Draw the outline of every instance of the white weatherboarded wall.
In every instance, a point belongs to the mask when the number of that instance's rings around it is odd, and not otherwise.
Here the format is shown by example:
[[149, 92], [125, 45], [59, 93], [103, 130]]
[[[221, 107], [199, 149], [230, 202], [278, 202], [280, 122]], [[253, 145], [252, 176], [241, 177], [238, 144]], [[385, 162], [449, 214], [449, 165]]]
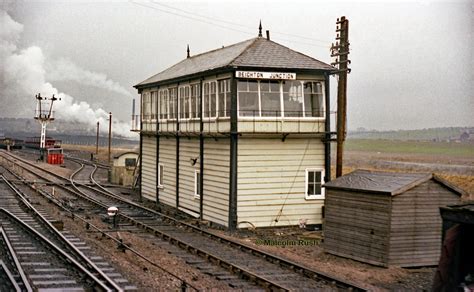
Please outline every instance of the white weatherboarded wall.
[[[199, 216], [199, 198], [195, 196], [195, 170], [200, 170], [199, 153], [199, 139], [189, 139], [184, 137], [180, 139], [180, 160], [179, 164], [180, 168], [179, 181], [180, 179], [179, 192], [179, 205], [180, 209], [195, 216]], [[195, 165], [191, 159], [197, 159]]]
[[159, 158], [159, 163], [163, 165], [164, 169], [163, 177], [163, 181], [162, 183], [163, 187], [159, 189], [159, 201], [168, 205], [175, 207], [176, 205], [176, 138], [172, 137], [167, 138], [165, 137], [160, 137]]
[[217, 140], [208, 138], [204, 142], [204, 176], [203, 191], [204, 195], [203, 208], [203, 218], [228, 227], [229, 177], [229, 168], [230, 144], [229, 139], [221, 139]]
[[143, 136], [142, 161], [142, 177], [141, 181], [142, 187], [142, 193], [143, 197], [152, 200], [156, 200], [156, 137]]
[[277, 138], [273, 139], [243, 138], [238, 140], [238, 222], [243, 222], [237, 227], [248, 227], [245, 221], [249, 222], [257, 227], [272, 226], [297, 225], [300, 219], [307, 220], [307, 224], [322, 224], [322, 207], [324, 203], [323, 199], [305, 200], [305, 168], [319, 168], [324, 169], [324, 145], [319, 139], [295, 138], [288, 137], [284, 142]]

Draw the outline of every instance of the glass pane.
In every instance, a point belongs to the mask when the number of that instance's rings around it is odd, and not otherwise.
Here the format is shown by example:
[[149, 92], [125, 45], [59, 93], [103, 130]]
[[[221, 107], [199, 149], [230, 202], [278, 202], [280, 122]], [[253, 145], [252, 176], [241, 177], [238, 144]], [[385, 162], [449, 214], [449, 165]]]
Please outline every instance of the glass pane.
[[184, 114], [185, 110], [184, 109], [185, 102], [184, 101], [184, 88], [179, 88], [179, 116], [181, 119], [185, 117]]
[[[267, 87], [267, 82], [261, 83], [262, 86], [260, 91], [261, 101], [261, 116], [281, 116], [281, 103], [279, 87], [281, 83], [272, 81], [268, 83], [269, 86]], [[267, 88], [267, 91], [263, 89]]]
[[253, 92], [257, 92], [258, 90], [258, 81], [248, 81], [248, 91]]
[[173, 93], [173, 97], [172, 97], [174, 105], [173, 115], [175, 119], [178, 117], [178, 99], [177, 90], [175, 87], [172, 91]]
[[313, 195], [314, 193], [314, 185], [312, 184], [308, 184], [307, 193], [307, 195]]
[[276, 81], [270, 81], [270, 91], [273, 92], [278, 92], [279, 94], [280, 90], [280, 82]]
[[156, 119], [157, 109], [157, 91], [153, 91], [155, 92], [152, 92], [151, 101], [151, 109], [152, 119]]
[[189, 93], [189, 87], [186, 87], [185, 90], [184, 107], [185, 118], [190, 118], [190, 113], [189, 115], [190, 110]]
[[218, 116], [225, 116], [225, 107], [226, 95], [225, 80], [221, 80], [223, 81], [219, 81], [218, 88], [218, 93], [219, 91], [218, 98]]
[[302, 85], [300, 81], [284, 81], [283, 84], [283, 89], [284, 111], [284, 117], [303, 117], [303, 104]]
[[321, 186], [320, 184], [316, 184], [314, 187], [314, 194], [316, 195], [320, 195], [322, 194], [321, 190]]
[[323, 109], [323, 103], [322, 86], [320, 82], [305, 82], [304, 88], [305, 110], [305, 117], [323, 117], [324, 114]]
[[248, 91], [248, 86], [247, 81], [238, 81], [237, 86], [238, 91]]
[[321, 172], [315, 172], [315, 181], [316, 183], [320, 183], [322, 181], [321, 178]]
[[204, 98], [203, 117], [209, 117], [209, 106], [210, 108], [209, 99], [210, 95], [209, 94], [209, 83], [205, 83], [204, 86]]
[[211, 82], [210, 91], [210, 117], [216, 117], [217, 101], [216, 86], [216, 82]]
[[310, 183], [314, 183], [314, 173], [313, 171], [309, 171], [308, 174], [308, 182]]
[[157, 184], [162, 185], [163, 185], [164, 181], [163, 182], [164, 174], [164, 169], [163, 165], [160, 165], [159, 168], [159, 183]]
[[225, 104], [226, 108], [225, 111], [225, 115], [226, 117], [230, 117], [231, 101], [231, 96], [230, 92], [227, 92], [226, 95], [226, 99]]
[[258, 92], [239, 92], [238, 94], [239, 102], [239, 106], [240, 116], [259, 116]]

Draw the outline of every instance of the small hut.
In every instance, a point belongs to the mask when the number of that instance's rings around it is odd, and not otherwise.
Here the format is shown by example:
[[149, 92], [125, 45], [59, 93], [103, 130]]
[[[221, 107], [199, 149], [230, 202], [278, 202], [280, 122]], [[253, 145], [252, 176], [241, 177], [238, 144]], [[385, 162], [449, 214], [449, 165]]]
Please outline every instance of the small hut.
[[137, 167], [138, 153], [134, 152], [125, 152], [114, 156], [113, 164], [110, 175], [110, 182], [116, 184], [127, 186], [131, 186], [133, 184], [135, 168]]
[[439, 215], [439, 207], [458, 203], [463, 192], [432, 174], [375, 172], [363, 170], [358, 170], [325, 184], [326, 191], [324, 232], [325, 238], [325, 249], [329, 253], [380, 266], [394, 266], [407, 267], [436, 265], [440, 255], [441, 235], [441, 219]]

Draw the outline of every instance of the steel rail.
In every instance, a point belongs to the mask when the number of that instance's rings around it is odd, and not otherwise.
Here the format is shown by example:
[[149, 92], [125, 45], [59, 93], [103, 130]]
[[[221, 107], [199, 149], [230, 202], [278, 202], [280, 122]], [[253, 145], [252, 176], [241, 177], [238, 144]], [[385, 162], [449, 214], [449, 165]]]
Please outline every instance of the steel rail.
[[[3, 282], [2, 285], [8, 286], [10, 287], [6, 287], [9, 291], [12, 287], [15, 291], [20, 292], [22, 292], [12, 273], [1, 259], [0, 261], [0, 271], [1, 269], [0, 275], [3, 275], [1, 279], [8, 281], [6, 282], [8, 283]], [[33, 290], [29, 290], [27, 291], [31, 291]], [[0, 287], [1, 289], [1, 285]]]
[[[157, 264], [151, 261], [145, 256], [140, 253], [129, 246], [121, 242], [117, 239], [107, 234], [91, 223], [82, 217], [77, 215], [71, 210], [62, 205], [57, 199], [42, 191], [43, 190], [38, 190], [34, 189], [37, 191], [43, 196], [52, 202], [57, 206], [62, 209], [70, 213], [74, 218], [78, 218], [84, 222], [89, 226], [96, 229], [104, 235], [111, 239], [117, 243], [123, 246], [132, 252], [146, 261], [162, 270], [177, 279], [183, 283], [187, 286], [197, 291], [200, 290], [188, 282], [176, 275], [168, 271]], [[91, 197], [83, 198], [84, 199], [91, 200], [91, 203], [96, 204], [100, 204], [100, 202], [94, 201]], [[18, 178], [16, 179], [22, 180], [22, 178], [16, 174], [10, 171], [11, 174]], [[74, 172], [77, 173], [84, 167], [82, 167]], [[87, 195], [82, 192], [78, 190], [81, 194], [87, 196]], [[73, 192], [66, 188], [64, 189], [68, 191]], [[33, 187], [32, 186], [28, 184], [29, 187]], [[23, 179], [23, 183], [27, 183], [24, 181]]]
[[99, 275], [102, 281], [117, 291], [123, 291], [123, 289], [119, 286], [85, 255], [75, 246], [68, 240], [40, 213], [34, 207], [23, 195], [19, 190], [14, 187], [2, 174], [0, 177], [6, 184], [21, 200], [24, 205], [29, 209], [33, 211], [35, 216], [39, 218], [41, 222], [47, 226], [49, 231], [59, 238], [61, 242], [66, 244], [74, 253], [79, 259], [87, 264], [87, 267]]
[[10, 241], [5, 231], [1, 225], [0, 228], [0, 232], [2, 236], [3, 241], [5, 242], [6, 247], [12, 258], [13, 262], [14, 265], [17, 270], [20, 279], [23, 284], [24, 288], [29, 292], [32, 292], [33, 290], [23, 269], [21, 265]]
[[[119, 212], [118, 215], [128, 221], [148, 231], [152, 232], [156, 235], [160, 235], [161, 238], [182, 248], [185, 247], [185, 249], [199, 255], [204, 255], [207, 260], [229, 269], [234, 273], [238, 273], [268, 289], [286, 291], [290, 291], [291, 289], [280, 285], [272, 281], [261, 276], [258, 276], [242, 267], [229, 263], [222, 258], [211, 254], [190, 244], [186, 243], [171, 235], [165, 232], [161, 231], [142, 223], [131, 217]], [[79, 192], [85, 196], [91, 198], [79, 189], [74, 182], [73, 178], [85, 167], [81, 163], [81, 167], [71, 174], [70, 181], [73, 187]], [[106, 209], [110, 207], [100, 202], [94, 202], [100, 207]], [[134, 205], [134, 207], [141, 207], [138, 205]]]
[[8, 217], [14, 222], [28, 232], [33, 236], [39, 239], [40, 242], [47, 248], [54, 251], [62, 257], [61, 261], [62, 260], [67, 262], [72, 265], [79, 270], [90, 279], [95, 283], [95, 288], [99, 288], [105, 291], [114, 291], [108, 287], [94, 275], [85, 267], [66, 252], [53, 243], [53, 242], [37, 231], [24, 222], [9, 211], [3, 208], [0, 208], [0, 213], [4, 213]]
[[[228, 245], [255, 256], [261, 257], [269, 262], [294, 271], [305, 277], [316, 280], [323, 280], [345, 289], [350, 289], [356, 291], [366, 291], [367, 289], [359, 285], [346, 280], [342, 280], [337, 277], [329, 275], [321, 271], [316, 271], [300, 264], [273, 254], [262, 251], [246, 244], [234, 241], [205, 230], [185, 222], [183, 222], [165, 214], [160, 213], [155, 210], [148, 208], [114, 194], [108, 190], [100, 192], [111, 198], [123, 203], [129, 204], [136, 208], [147, 211], [164, 219], [164, 220], [183, 227], [217, 241]], [[120, 216], [132, 223], [154, 233], [167, 240], [173, 243], [177, 243], [181, 241], [165, 233], [138, 221], [119, 212]], [[25, 163], [48, 173], [48, 171], [21, 159]], [[215, 258], [216, 263], [225, 264], [226, 262], [219, 258]], [[51, 174], [64, 180], [70, 180], [59, 175], [53, 173]], [[190, 249], [200, 253], [199, 249], [189, 245]], [[86, 195], [93, 204], [100, 203]], [[83, 187], [92, 188], [83, 184], [76, 184]], [[235, 270], [241, 270], [240, 267], [234, 266]], [[103, 208], [108, 208], [104, 204]], [[187, 246], [189, 244], [182, 243]]]

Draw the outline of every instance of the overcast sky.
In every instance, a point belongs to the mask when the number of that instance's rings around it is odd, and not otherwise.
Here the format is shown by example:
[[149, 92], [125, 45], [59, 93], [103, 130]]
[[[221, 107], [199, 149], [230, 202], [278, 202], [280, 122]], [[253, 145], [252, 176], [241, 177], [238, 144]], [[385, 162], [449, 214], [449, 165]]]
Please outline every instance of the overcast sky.
[[[132, 86], [178, 62], [186, 57], [186, 45], [190, 45], [192, 55], [257, 36], [260, 18], [265, 30], [270, 30], [272, 40], [328, 63], [332, 61], [329, 48], [335, 37], [335, 19], [344, 15], [350, 20], [351, 67], [352, 71], [348, 78], [348, 129], [362, 127], [373, 129], [409, 129], [450, 126], [474, 126], [473, 51], [473, 1], [366, 2], [314, 1], [213, 1], [201, 2], [167, 1], [101, 1], [3, 1], [0, 31], [2, 49], [1, 116], [30, 116], [34, 106], [34, 87], [46, 88], [46, 93], [63, 93], [65, 102], [60, 109], [70, 117], [83, 111], [90, 112], [82, 118], [96, 121], [109, 111], [124, 121], [130, 119], [132, 98], [139, 97]], [[47, 86], [32, 82], [22, 90], [24, 79], [42, 79]], [[332, 85], [336, 85], [336, 78], [331, 78]], [[333, 101], [337, 93], [332, 89]]]

